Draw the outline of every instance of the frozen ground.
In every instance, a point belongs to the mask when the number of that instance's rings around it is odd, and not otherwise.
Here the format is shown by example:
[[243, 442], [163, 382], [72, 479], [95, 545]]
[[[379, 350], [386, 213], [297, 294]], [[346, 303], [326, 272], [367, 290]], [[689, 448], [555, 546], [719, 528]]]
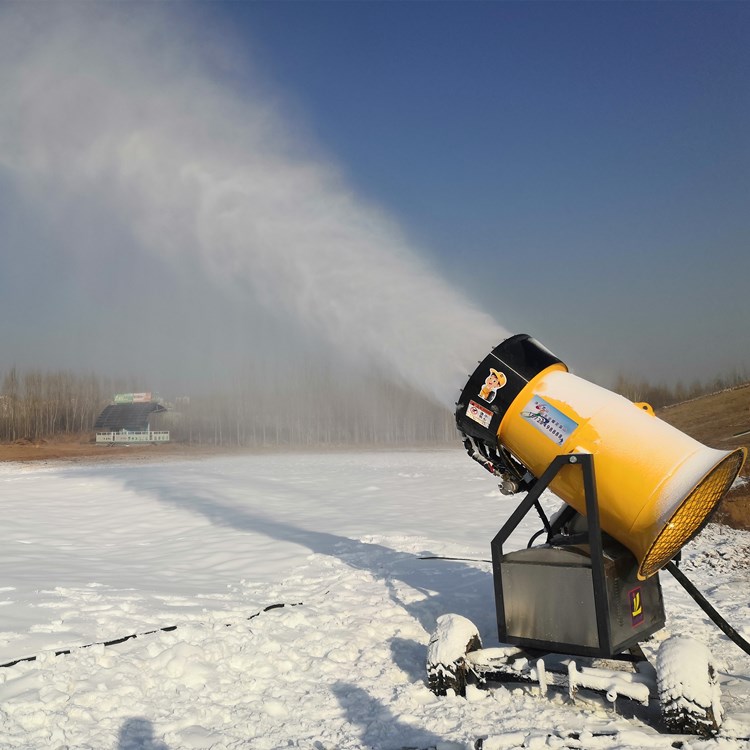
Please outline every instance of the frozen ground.
[[[482, 736], [492, 748], [670, 748], [676, 738], [658, 735], [648, 724], [654, 709], [611, 704], [591, 693], [573, 703], [559, 692], [540, 699], [532, 688], [470, 690], [468, 699], [434, 697], [425, 686], [425, 649], [438, 615], [455, 611], [475, 621], [487, 646], [496, 641], [490, 568], [489, 541], [517, 503], [499, 495], [491, 477], [459, 451], [253, 456], [162, 463], [62, 467], [0, 464], [4, 541], [0, 553], [0, 664], [36, 654], [38, 660], [0, 669], [0, 748], [122, 750], [326, 748], [470, 748]], [[708, 644], [720, 666], [726, 737], [713, 740], [682, 739], [682, 748], [732, 750], [749, 746], [735, 737], [750, 734], [750, 659], [715, 628], [668, 574], [662, 576], [669, 624], [658, 638], [674, 633], [692, 635]], [[710, 525], [686, 550], [684, 571], [745, 637], [750, 639], [750, 534]], [[539, 523], [530, 515], [507, 547], [524, 545]], [[116, 646], [75, 647], [156, 630]], [[474, 558], [477, 562], [420, 560], [430, 555]], [[290, 605], [253, 615], [278, 602]], [[71, 647], [70, 655], [54, 656], [56, 650]]]

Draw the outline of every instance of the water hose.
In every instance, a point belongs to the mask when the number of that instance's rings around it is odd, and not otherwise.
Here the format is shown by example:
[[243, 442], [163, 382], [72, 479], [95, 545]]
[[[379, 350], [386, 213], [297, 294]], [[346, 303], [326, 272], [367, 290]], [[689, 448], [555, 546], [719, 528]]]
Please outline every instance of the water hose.
[[677, 566], [672, 560], [665, 567], [690, 595], [708, 616], [727, 637], [746, 653], [750, 655], [750, 643], [741, 636], [713, 607]]

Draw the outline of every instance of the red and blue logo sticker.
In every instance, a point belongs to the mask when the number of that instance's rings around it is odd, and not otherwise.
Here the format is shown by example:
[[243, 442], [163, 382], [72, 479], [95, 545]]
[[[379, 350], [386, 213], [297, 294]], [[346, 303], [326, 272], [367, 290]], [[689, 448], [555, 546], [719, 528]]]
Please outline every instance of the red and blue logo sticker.
[[578, 426], [578, 423], [567, 416], [540, 396], [534, 395], [521, 412], [520, 416], [529, 423], [558, 445], [562, 446]]

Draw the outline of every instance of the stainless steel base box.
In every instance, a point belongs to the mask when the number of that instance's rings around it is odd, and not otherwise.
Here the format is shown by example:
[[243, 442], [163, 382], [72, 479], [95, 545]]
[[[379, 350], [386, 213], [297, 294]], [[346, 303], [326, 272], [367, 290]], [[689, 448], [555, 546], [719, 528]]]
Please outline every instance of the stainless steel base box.
[[665, 623], [663, 600], [658, 574], [641, 582], [636, 578], [637, 562], [629, 551], [613, 540], [604, 544], [604, 564], [606, 588], [606, 610], [598, 614], [605, 619], [607, 637], [601, 643], [598, 631], [589, 545], [559, 547], [544, 545], [505, 554], [501, 559], [501, 588], [497, 611], [505, 617], [499, 619], [500, 641], [522, 646], [582, 655], [612, 656], [628, 649], [663, 627]]

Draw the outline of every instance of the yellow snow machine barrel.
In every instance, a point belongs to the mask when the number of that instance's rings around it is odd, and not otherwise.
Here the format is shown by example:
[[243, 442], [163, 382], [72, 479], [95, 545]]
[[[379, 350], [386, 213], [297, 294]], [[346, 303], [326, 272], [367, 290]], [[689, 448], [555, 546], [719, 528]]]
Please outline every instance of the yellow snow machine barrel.
[[[600, 528], [634, 553], [638, 565], [637, 578], [644, 581], [662, 568], [700, 531], [741, 470], [747, 452], [742, 447], [728, 452], [709, 448], [656, 417], [649, 404], [633, 402], [570, 373], [565, 364], [529, 335], [520, 334], [503, 341], [483, 360], [470, 377], [456, 405], [456, 424], [472, 446], [474, 458], [501, 477], [508, 493], [518, 490], [526, 472], [537, 480], [558, 455], [592, 454], [595, 459]], [[562, 468], [549, 486], [556, 495], [582, 515], [587, 515], [582, 476], [573, 465]]]

